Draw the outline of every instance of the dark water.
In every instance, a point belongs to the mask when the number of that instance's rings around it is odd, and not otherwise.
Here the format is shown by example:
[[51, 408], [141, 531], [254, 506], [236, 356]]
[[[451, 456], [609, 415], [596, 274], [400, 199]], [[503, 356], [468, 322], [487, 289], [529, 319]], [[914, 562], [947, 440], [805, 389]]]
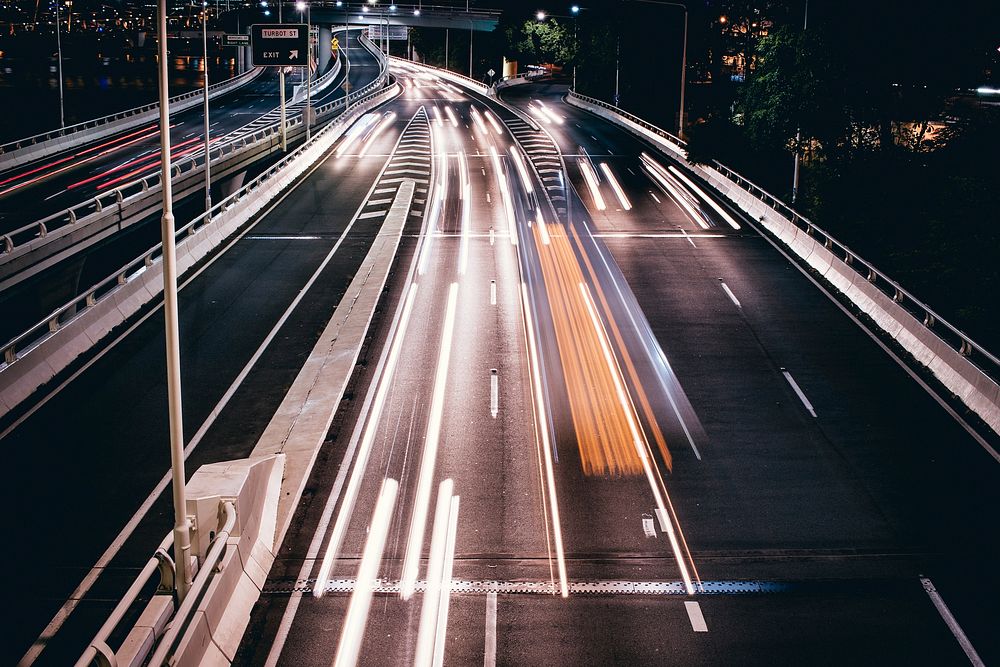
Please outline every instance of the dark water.
[[[155, 55], [149, 53], [108, 55], [87, 54], [64, 55], [63, 72], [65, 123], [70, 125], [157, 101], [158, 91]], [[59, 91], [56, 59], [46, 53], [41, 57], [0, 57], [0, 143], [59, 128]], [[204, 62], [200, 56], [177, 55], [170, 58], [170, 94], [174, 95], [201, 87], [203, 83]], [[212, 84], [237, 74], [236, 60], [229, 56], [209, 54], [209, 79]]]

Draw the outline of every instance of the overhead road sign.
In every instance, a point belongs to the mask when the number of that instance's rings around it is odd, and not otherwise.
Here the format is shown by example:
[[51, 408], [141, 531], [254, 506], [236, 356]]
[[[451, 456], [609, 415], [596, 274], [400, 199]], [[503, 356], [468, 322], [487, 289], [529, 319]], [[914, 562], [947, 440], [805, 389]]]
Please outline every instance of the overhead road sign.
[[256, 24], [251, 26], [251, 37], [253, 61], [254, 66], [287, 66], [302, 67], [307, 64], [308, 46], [308, 26], [304, 24]]

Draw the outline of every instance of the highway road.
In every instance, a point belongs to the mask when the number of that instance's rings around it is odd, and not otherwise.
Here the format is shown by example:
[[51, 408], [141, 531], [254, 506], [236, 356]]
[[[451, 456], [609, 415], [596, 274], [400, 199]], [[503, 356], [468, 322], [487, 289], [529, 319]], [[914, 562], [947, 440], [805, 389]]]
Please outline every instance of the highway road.
[[[68, 154], [53, 156], [42, 165], [32, 165], [0, 175], [9, 185], [0, 185], [0, 234], [83, 201], [97, 193], [141, 177], [159, 173], [159, 141], [155, 124], [129, 131], [122, 136], [74, 150], [75, 154], [88, 154], [81, 159]], [[0, 340], [10, 340], [92, 285], [159, 241], [159, 225], [135, 224], [95, 246], [78, 253], [0, 293], [0, 309], [9, 315], [0, 321]], [[280, 121], [277, 74], [269, 70], [251, 83], [212, 102], [210, 135], [225, 143]], [[204, 138], [203, 112], [200, 107], [175, 115], [171, 136], [173, 158], [200, 154]], [[365, 86], [378, 76], [377, 58], [360, 44], [360, 33], [354, 30], [349, 51], [351, 65], [349, 74], [352, 90]], [[204, 196], [193, 196], [175, 203], [178, 227], [204, 211]], [[328, 87], [313, 97], [315, 107], [343, 96], [342, 84], [347, 72], [345, 67]], [[288, 105], [287, 118], [300, 115], [305, 102]], [[297, 74], [285, 76], [289, 103]], [[254, 168], [262, 168], [281, 155], [261, 160]]]
[[[0, 173], [0, 234], [7, 232], [127, 183], [159, 173], [159, 121], [152, 121], [118, 134]], [[212, 101], [210, 108], [210, 139], [213, 145], [229, 142], [279, 120], [279, 99], [278, 74], [276, 68], [267, 68], [265, 72], [249, 83]], [[171, 115], [171, 156], [175, 160], [202, 153], [204, 145], [204, 116], [202, 106]], [[360, 32], [354, 31], [349, 48], [353, 67], [351, 74], [352, 85], [362, 86], [373, 78], [375, 59], [359, 42]], [[342, 84], [346, 73], [343, 69], [334, 82], [313, 98], [313, 105], [318, 106], [343, 96]], [[291, 102], [293, 89], [300, 81], [300, 70], [285, 76], [287, 101]], [[288, 107], [288, 117], [293, 118], [302, 113], [304, 101]]]
[[[987, 665], [996, 658], [997, 580], [990, 566], [1000, 545], [981, 514], [998, 500], [996, 461], [829, 298], [739, 216], [702, 194], [662, 156], [609, 124], [561, 103], [559, 89], [531, 86], [510, 91], [509, 98], [538, 119], [559, 143], [567, 168], [566, 213], [557, 220], [537, 196], [550, 177], [556, 193], [563, 183], [541, 170], [522, 182], [507, 129], [479, 128], [487, 102], [424, 86], [407, 98], [431, 106], [437, 188], [446, 193], [444, 210], [424, 218], [400, 257], [415, 268], [398, 272], [389, 309], [376, 330], [387, 365], [366, 364], [357, 381], [370, 406], [354, 400], [339, 417], [252, 620], [238, 664], [326, 665], [358, 651], [362, 664], [404, 664], [429, 658], [437, 644], [449, 664], [970, 664], [956, 633], [961, 631]], [[353, 586], [365, 555], [375, 558], [377, 586], [368, 610]], [[438, 598], [442, 573], [451, 571], [455, 590]], [[512, 244], [505, 192], [509, 191], [518, 243]]]
[[[961, 631], [986, 665], [1000, 659], [998, 581], [992, 566], [1000, 550], [990, 513], [1000, 499], [998, 463], [834, 302], [743, 219], [711, 198], [664, 157], [612, 125], [562, 103], [559, 88], [535, 85], [509, 91], [508, 100], [536, 118], [561, 150], [499, 105], [425, 77], [398, 72], [408, 90], [371, 119], [377, 133], [330, 157], [180, 292], [186, 433], [195, 445], [187, 466], [248, 455], [377, 233], [391, 176], [383, 171], [407, 128], [431, 127], [432, 172], [417, 167], [418, 190], [383, 305], [240, 649], [238, 664], [326, 665], [357, 650], [362, 665], [402, 665], [441, 651], [446, 664], [970, 664], [955, 634]], [[0, 652], [18, 659], [167, 471], [162, 325], [157, 310], [12, 430], [0, 432], [9, 468], [29, 482], [4, 486], [4, 504], [25, 509], [7, 519], [18, 544], [8, 571], [24, 573], [4, 586], [4, 606], [21, 609]], [[149, 511], [42, 654], [38, 664], [62, 664], [75, 655], [170, 526], [169, 499], [154, 493]], [[368, 609], [354, 587], [365, 552], [380, 584]], [[307, 283], [302, 299], [282, 324], [282, 315]]]

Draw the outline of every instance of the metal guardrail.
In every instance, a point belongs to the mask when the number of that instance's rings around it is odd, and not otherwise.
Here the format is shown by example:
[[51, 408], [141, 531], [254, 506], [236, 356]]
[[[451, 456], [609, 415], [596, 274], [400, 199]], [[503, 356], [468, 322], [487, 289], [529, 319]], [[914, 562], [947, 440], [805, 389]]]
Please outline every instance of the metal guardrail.
[[[83, 122], [63, 128], [52, 130], [9, 142], [0, 145], [0, 156], [23, 148], [54, 139], [64, 138], [82, 131], [89, 130], [155, 110], [159, 108], [160, 103], [156, 102]], [[240, 86], [263, 73], [263, 68], [255, 68], [237, 76], [209, 86], [209, 92], [210, 96], [224, 88]], [[203, 96], [204, 92], [201, 88], [169, 98], [169, 104], [173, 105], [193, 98]]]
[[[160, 175], [158, 173], [131, 182], [6, 233], [0, 236], [0, 263], [4, 262], [18, 249], [39, 239], [47, 238], [52, 232], [70, 226], [76, 227], [95, 223], [107, 216], [120, 216], [121, 210], [142, 198], [158, 197], [161, 190]], [[221, 160], [237, 160], [280, 134], [280, 121], [247, 135], [238, 135], [226, 143], [210, 149], [209, 155], [213, 166]], [[362, 38], [362, 43], [380, 60], [380, 74], [374, 81], [358, 90], [350, 93], [351, 100], [359, 99], [385, 83], [387, 64], [375, 45], [366, 38]], [[196, 171], [204, 170], [204, 151], [197, 151], [172, 165], [173, 178]], [[346, 104], [343, 97], [313, 109], [317, 121], [326, 120]], [[295, 128], [303, 123], [302, 115], [286, 120], [286, 130]]]
[[[812, 237], [823, 243], [824, 247], [840, 258], [857, 273], [919, 321], [937, 337], [963, 356], [967, 357], [985, 374], [995, 381], [1000, 381], [1000, 359], [940, 315], [935, 311], [846, 245], [789, 206], [783, 201], [718, 161], [713, 161], [713, 167], [754, 197], [784, 215], [789, 221]], [[686, 150], [686, 143], [674, 135], [631, 114], [624, 110], [600, 100], [582, 95], [570, 90], [568, 95], [587, 103], [605, 108], [665, 139], [682, 150]]]
[[[130, 280], [141, 274], [162, 256], [162, 244], [158, 244], [55, 310], [47, 317], [8, 342], [1, 347], [3, 357], [0, 361], [0, 370], [15, 362], [56, 332], [63, 326], [111, 295]], [[296, 159], [317, 140], [345, 119], [346, 115], [340, 115], [314, 135], [311, 142], [300, 147], [271, 166], [237, 191], [174, 232], [177, 246], [186, 239], [194, 235], [216, 215], [235, 205], [244, 197], [260, 187], [270, 178]], [[358, 99], [352, 99], [352, 106], [362, 106], [384, 92], [384, 90], [364, 91], [385, 82], [388, 75], [388, 67], [383, 63], [380, 77], [371, 84], [350, 95], [359, 94]], [[343, 99], [324, 106], [333, 106], [338, 102], [343, 105]]]

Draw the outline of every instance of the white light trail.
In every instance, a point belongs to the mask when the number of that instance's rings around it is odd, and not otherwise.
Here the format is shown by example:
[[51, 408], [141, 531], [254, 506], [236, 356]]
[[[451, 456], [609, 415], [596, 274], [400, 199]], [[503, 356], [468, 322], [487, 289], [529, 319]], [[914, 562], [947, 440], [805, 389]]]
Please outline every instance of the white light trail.
[[313, 595], [318, 598], [323, 595], [335, 560], [341, 546], [351, 518], [377, 430], [379, 421], [389, 392], [393, 384], [392, 378], [400, 353], [417, 291], [418, 285], [415, 283], [411, 285], [397, 331], [391, 345], [390, 350], [369, 415], [369, 419], [360, 444], [355, 465], [344, 493], [344, 498], [313, 589]]
[[689, 215], [691, 219], [704, 229], [709, 229], [708, 225], [691, 205], [688, 201], [686, 196], [675, 187], [670, 181], [670, 175], [658, 164], [642, 153], [643, 165], [647, 172], [666, 192], [670, 193], [672, 197]]
[[476, 126], [479, 131], [485, 136], [489, 136], [489, 130], [485, 124], [480, 113], [474, 106], [470, 106], [471, 115]]
[[[495, 147], [491, 143], [489, 150], [496, 176], [502, 199], [510, 237], [512, 245], [517, 245], [517, 238], [516, 223], [513, 210], [513, 205], [507, 182], [507, 178]], [[491, 245], [493, 231], [491, 227]]]
[[401, 577], [400, 594], [403, 599], [409, 599], [414, 591], [418, 570], [430, 499], [431, 489], [444, 409], [445, 393], [452, 343], [458, 288], [458, 283], [451, 283], [429, 413], [428, 423], [418, 476], [418, 481], [414, 497], [413, 509]]
[[607, 163], [601, 163], [600, 168], [617, 196], [624, 210], [629, 211], [632, 207], [632, 205], [615, 177]]
[[458, 122], [456, 117], [451, 107], [446, 105], [445, 111], [448, 118], [454, 127], [458, 127]]
[[373, 514], [356, 581], [342, 629], [334, 667], [353, 667], [358, 661], [379, 566], [381, 561], [398, 490], [398, 481], [385, 478]]
[[433, 667], [443, 667], [448, 615], [449, 611], [455, 548], [457, 533], [457, 522], [460, 503], [460, 496], [454, 494], [451, 499], [448, 528], [445, 549], [445, 556], [442, 568], [440, 599], [438, 606], [437, 631], [435, 641]]
[[461, 213], [461, 238], [459, 258], [459, 274], [464, 275], [467, 269], [469, 250], [471, 203], [471, 187], [467, 159], [464, 151], [458, 153], [459, 169], [461, 185], [460, 199], [462, 208]]
[[370, 134], [358, 155], [359, 158], [364, 156], [377, 138], [386, 128], [394, 122], [397, 116], [396, 112], [390, 112], [384, 117], [382, 121]]
[[552, 512], [553, 535], [555, 546], [561, 596], [565, 598], [569, 594], [559, 510], [555, 484], [551, 449], [548, 430], [548, 421], [542, 389], [542, 383], [537, 350], [526, 285], [523, 281], [521, 285], [522, 297], [522, 308], [524, 313], [528, 344], [528, 348], [537, 417], [537, 431], [541, 436], [545, 467], [546, 485], [551, 504]]
[[426, 581], [426, 586], [423, 597], [415, 651], [414, 664], [418, 666], [428, 666], [432, 664], [434, 657], [443, 579], [443, 567], [446, 553], [453, 495], [453, 480], [445, 479], [439, 486], [431, 538]]
[[519, 151], [515, 146], [511, 145], [509, 149], [511, 155], [514, 162], [523, 186], [527, 194], [533, 194], [533, 187], [526, 168]]
[[606, 209], [606, 205], [602, 195], [599, 189], [598, 178], [592, 166], [589, 161], [579, 158], [578, 163], [592, 196], [595, 205], [597, 209], [602, 211]]
[[[433, 240], [437, 233], [438, 222], [445, 204], [448, 181], [448, 154], [442, 151], [437, 154], [439, 162], [437, 169], [439, 179], [436, 183], [431, 194], [431, 208], [427, 218], [425, 242], [422, 249], [422, 253], [418, 265], [418, 275], [423, 275], [427, 270], [432, 252]], [[432, 132], [432, 155], [441, 146], [443, 142], [437, 133]]]
[[343, 141], [336, 151], [335, 155], [339, 157], [347, 152], [350, 148], [373, 122], [378, 118], [377, 114], [366, 114], [354, 125], [346, 132]]
[[550, 109], [540, 100], [535, 100], [543, 113], [554, 122], [561, 125], [564, 122], [562, 117], [555, 113]]
[[536, 209], [536, 223], [539, 227], [539, 231], [544, 245], [550, 245], [550, 238], [542, 213], [540, 209]]
[[671, 173], [680, 179], [714, 209], [733, 229], [739, 230], [742, 227], [727, 212], [692, 181], [680, 171], [672, 165], [669, 168]]
[[502, 127], [498, 120], [495, 116], [490, 110], [486, 110], [484, 114], [489, 122], [493, 127], [495, 131], [498, 136], [502, 136], [503, 132]]
[[434, 116], [434, 119], [439, 127], [443, 125], [443, 119], [439, 109], [436, 105], [432, 107]]
[[[581, 282], [579, 288], [596, 332], [607, 364], [614, 383], [617, 397], [626, 416], [634, 444], [642, 462], [646, 476], [658, 509], [666, 515], [667, 509], [646, 451], [647, 445], [639, 429], [633, 404], [625, 389], [621, 376], [621, 371], [610, 349], [610, 343], [605, 330], [597, 315], [596, 308], [588, 288]], [[668, 538], [688, 594], [693, 595], [695, 591], [684, 557], [671, 522], [667, 522]]]

